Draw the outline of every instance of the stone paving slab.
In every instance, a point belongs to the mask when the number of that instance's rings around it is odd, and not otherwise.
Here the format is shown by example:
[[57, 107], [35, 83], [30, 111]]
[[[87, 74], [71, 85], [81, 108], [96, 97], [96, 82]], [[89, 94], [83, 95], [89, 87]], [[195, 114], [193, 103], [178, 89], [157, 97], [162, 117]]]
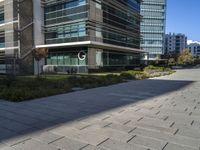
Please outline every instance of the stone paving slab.
[[133, 144], [131, 143], [141, 145], [146, 147], [150, 149], [155, 149], [159, 150], [164, 148], [167, 143], [168, 142], [164, 141], [161, 140], [148, 137], [140, 136], [141, 135], [136, 135], [127, 143]]
[[147, 150], [147, 149], [146, 147], [131, 143], [132, 144], [126, 143], [124, 143], [110, 139], [107, 140], [100, 145], [100, 147], [106, 148], [106, 149], [121, 150]]
[[0, 150], [13, 150], [15, 149], [11, 147], [4, 144], [1, 144], [0, 142]]
[[199, 79], [200, 69], [189, 69], [187, 70], [180, 70], [173, 75], [146, 80], [135, 81], [104, 87], [97, 88], [44, 98], [34, 100], [20, 103], [13, 103], [0, 100], [0, 150], [200, 150], [200, 98], [200, 77]]
[[55, 145], [55, 147], [51, 145], [47, 145], [41, 142], [31, 139], [26, 141], [25, 141], [12, 146], [14, 149], [19, 150], [58, 150], [58, 149]]
[[197, 148], [199, 148], [200, 146], [199, 140], [197, 139], [187, 137], [183, 136], [176, 134], [178, 135], [173, 135], [157, 131], [157, 132], [155, 131], [143, 128], [137, 128], [129, 134], [134, 135], [140, 135], [146, 137], [150, 137], [156, 139], [173, 143], [176, 143], [178, 145], [183, 145], [192, 147]]
[[67, 138], [63, 138], [59, 140], [57, 140], [55, 141], [50, 144], [50, 146], [54, 146], [58, 147], [62, 149], [69, 150], [67, 149], [72, 150], [78, 150], [83, 148], [87, 146], [89, 144], [77, 141]]
[[86, 147], [82, 148], [82, 150], [107, 150], [105, 149], [104, 148], [91, 145], [87, 145]]
[[186, 146], [179, 145], [170, 143], [168, 144], [167, 145], [164, 149], [167, 150], [200, 150], [198, 149]]
[[39, 133], [32, 136], [33, 139], [38, 140], [44, 143], [49, 144], [60, 139], [64, 138], [64, 136], [54, 134], [50, 132], [41, 132], [43, 133]]

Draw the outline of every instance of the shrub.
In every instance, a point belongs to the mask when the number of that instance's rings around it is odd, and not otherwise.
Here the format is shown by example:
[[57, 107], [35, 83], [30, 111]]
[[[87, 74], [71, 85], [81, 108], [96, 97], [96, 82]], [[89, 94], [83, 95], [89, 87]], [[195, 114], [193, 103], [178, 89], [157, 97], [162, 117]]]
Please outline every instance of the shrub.
[[148, 66], [144, 68], [144, 72], [162, 72], [172, 70], [169, 68], [164, 67], [160, 67], [149, 65], [151, 66]]
[[69, 76], [71, 77], [67, 77], [69, 78], [67, 79], [69, 84], [72, 85], [72, 84], [76, 84], [76, 83], [78, 79], [76, 76]]
[[178, 58], [178, 64], [182, 65], [186, 65], [194, 63], [193, 62], [193, 57], [191, 52], [187, 49], [185, 49], [185, 51], [184, 49]]
[[124, 80], [122, 79], [129, 80], [135, 79], [135, 76], [132, 74], [127, 72], [122, 72], [120, 75], [121, 79]]
[[67, 92], [71, 90], [71, 88], [67, 82], [65, 81], [67, 80], [54, 80], [42, 79], [28, 78], [30, 79], [24, 78], [18, 78], [17, 80], [13, 80], [9, 86], [1, 84], [0, 98], [9, 100], [17, 102], [36, 98], [49, 96], [57, 94], [61, 94]]
[[144, 74], [148, 77], [155, 77], [162, 76], [164, 72], [169, 72], [173, 71], [169, 68], [162, 67], [158, 67], [150, 65], [150, 66], [145, 67], [144, 70]]
[[135, 76], [136, 75], [142, 72], [140, 71], [131, 70], [127, 71], [127, 73], [131, 73], [130, 74]]
[[109, 74], [105, 76], [106, 85], [114, 84], [117, 83], [122, 82], [122, 78], [121, 80], [120, 76], [112, 74]]
[[176, 62], [174, 58], [170, 58], [168, 61], [168, 65], [171, 66], [176, 65]]
[[74, 87], [86, 88], [92, 88], [101, 86], [105, 86], [122, 82], [124, 80], [143, 79], [156, 76], [164, 75], [172, 73], [171, 69], [167, 68], [168, 69], [161, 67], [149, 66], [144, 69], [144, 71], [139, 71], [131, 70], [123, 72], [119, 75], [114, 74], [110, 74], [102, 76], [89, 76], [91, 75], [83, 76], [68, 76], [67, 78], [63, 77], [61, 78], [57, 77], [55, 78], [50, 77], [44, 78], [22, 77], [18, 77], [14, 79], [10, 79], [5, 77], [0, 78], [0, 99], [5, 99], [13, 101], [18, 102], [31, 99], [43, 97], [59, 94], [65, 93], [69, 91]]
[[148, 75], [143, 72], [139, 72], [141, 73], [136, 74], [136, 79], [145, 79], [149, 77]]
[[8, 100], [18, 102], [31, 99], [43, 97], [49, 96], [57, 94], [60, 94], [68, 91], [70, 90], [63, 89], [65, 88], [61, 89], [44, 88], [35, 89], [25, 88], [4, 88], [0, 93], [0, 97]]
[[195, 65], [200, 64], [200, 58], [196, 58], [195, 57], [194, 62]]
[[124, 75], [122, 77], [124, 76], [125, 79], [130, 79], [128, 80], [135, 79], [144, 79], [148, 78], [147, 74], [146, 74], [142, 71], [128, 70], [130, 71], [123, 72]]

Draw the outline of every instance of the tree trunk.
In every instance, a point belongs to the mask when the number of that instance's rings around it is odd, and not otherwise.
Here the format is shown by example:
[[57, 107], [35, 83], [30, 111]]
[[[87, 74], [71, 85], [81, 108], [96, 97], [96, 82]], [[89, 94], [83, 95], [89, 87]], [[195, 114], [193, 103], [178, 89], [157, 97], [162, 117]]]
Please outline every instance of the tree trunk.
[[38, 72], [37, 76], [39, 79], [40, 74], [39, 63], [39, 61], [37, 61], [37, 66]]

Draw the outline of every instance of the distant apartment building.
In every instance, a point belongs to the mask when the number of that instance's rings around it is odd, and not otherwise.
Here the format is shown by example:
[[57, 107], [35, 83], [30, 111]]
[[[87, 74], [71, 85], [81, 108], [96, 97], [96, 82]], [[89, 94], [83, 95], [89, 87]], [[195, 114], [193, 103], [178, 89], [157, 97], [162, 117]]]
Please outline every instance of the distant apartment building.
[[200, 58], [200, 42], [195, 42], [188, 44], [188, 46], [187, 47], [192, 54], [194, 58]]
[[51, 72], [68, 72], [83, 73], [99, 69], [108, 69], [130, 67], [138, 66], [140, 62], [140, 54], [145, 51], [140, 49], [140, 21], [141, 23], [140, 8], [141, 0], [129, 0], [131, 1], [117, 0], [106, 1], [100, 0], [28, 0], [22, 1], [2, 0], [0, 8], [0, 31], [2, 36], [0, 38], [0, 66], [5, 73], [9, 65], [8, 58], [12, 58], [16, 58], [16, 62], [12, 59], [9, 66], [19, 66], [19, 70], [31, 72], [37, 72], [37, 65], [34, 65], [34, 61], [31, 51], [35, 48], [48, 48], [48, 56], [46, 59], [42, 60], [39, 67], [40, 71]]
[[179, 33], [178, 34], [172, 33], [168, 33], [170, 34], [166, 34], [165, 37], [165, 53], [168, 54], [180, 54], [183, 50], [187, 48], [187, 36], [183, 34]]
[[141, 49], [144, 49], [147, 53], [144, 58], [144, 60], [159, 60], [164, 53], [165, 30], [166, 18], [166, 0], [144, 0], [142, 1], [141, 10], [141, 14], [143, 17], [141, 24], [141, 34], [142, 38], [141, 43]]

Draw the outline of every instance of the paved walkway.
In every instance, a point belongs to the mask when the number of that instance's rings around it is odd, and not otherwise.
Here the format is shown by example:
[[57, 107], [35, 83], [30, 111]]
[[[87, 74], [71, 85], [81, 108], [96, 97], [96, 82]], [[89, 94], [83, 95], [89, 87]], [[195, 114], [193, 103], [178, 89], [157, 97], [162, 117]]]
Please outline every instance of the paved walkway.
[[200, 150], [200, 69], [191, 69], [189, 70], [182, 70], [170, 76], [163, 77], [149, 80], [135, 81], [120, 84], [112, 86], [93, 89], [40, 99], [32, 101], [20, 103], [11, 103], [0, 100], [0, 150], [92, 150], [169, 150]]

